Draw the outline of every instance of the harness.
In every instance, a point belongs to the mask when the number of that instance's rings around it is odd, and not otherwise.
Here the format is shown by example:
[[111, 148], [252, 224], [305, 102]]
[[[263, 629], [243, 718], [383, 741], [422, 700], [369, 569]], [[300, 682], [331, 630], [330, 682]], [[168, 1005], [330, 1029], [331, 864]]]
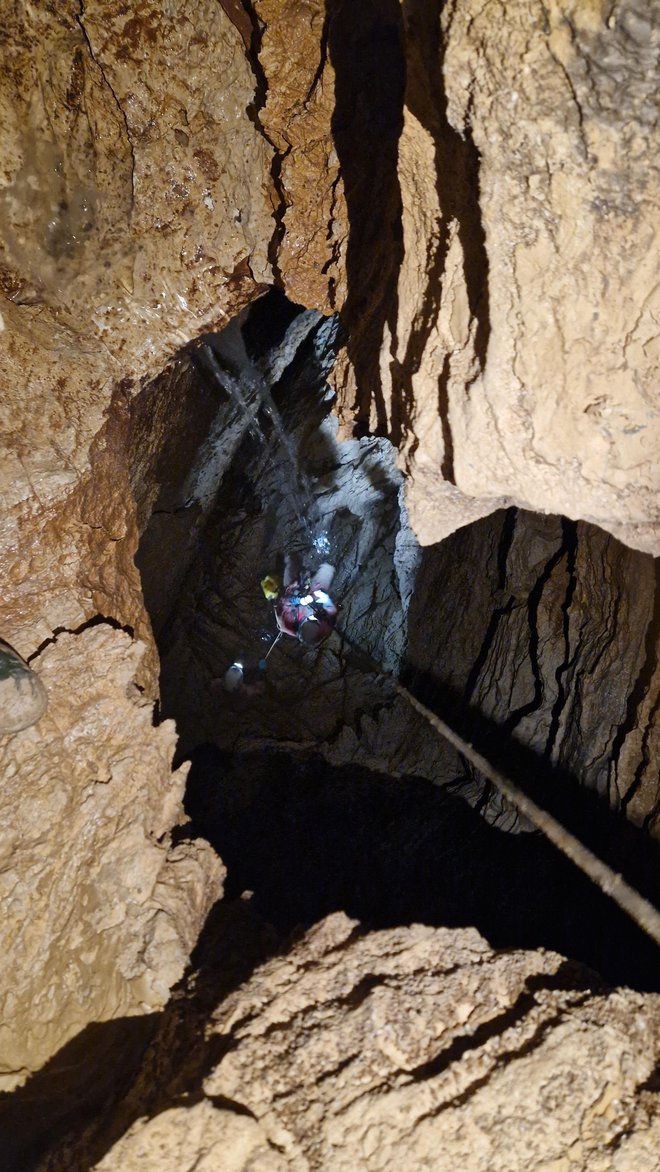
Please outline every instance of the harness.
[[290, 588], [291, 594], [285, 590], [275, 604], [275, 615], [283, 621], [277, 624], [287, 633], [303, 642], [300, 634], [303, 623], [310, 622], [327, 626], [327, 634], [333, 629], [335, 608], [330, 597], [325, 591], [318, 589], [302, 594], [296, 585], [295, 591]]

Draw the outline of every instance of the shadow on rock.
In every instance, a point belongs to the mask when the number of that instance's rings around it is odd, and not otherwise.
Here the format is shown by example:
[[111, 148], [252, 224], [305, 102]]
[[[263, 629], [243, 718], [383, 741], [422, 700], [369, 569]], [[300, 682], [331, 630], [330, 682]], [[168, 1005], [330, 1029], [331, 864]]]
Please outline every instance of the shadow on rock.
[[538, 834], [508, 835], [489, 826], [466, 803], [445, 790], [415, 778], [395, 779], [354, 767], [334, 768], [318, 757], [301, 761], [288, 755], [263, 752], [230, 756], [207, 744], [193, 754], [186, 805], [197, 831], [210, 839], [228, 868], [227, 895], [231, 898], [246, 890], [253, 892], [255, 909], [282, 932], [309, 925], [338, 909], [376, 928], [417, 922], [449, 926], [475, 925], [495, 948], [550, 948], [593, 967], [611, 983], [647, 989], [658, 988], [657, 948], [607, 897]]

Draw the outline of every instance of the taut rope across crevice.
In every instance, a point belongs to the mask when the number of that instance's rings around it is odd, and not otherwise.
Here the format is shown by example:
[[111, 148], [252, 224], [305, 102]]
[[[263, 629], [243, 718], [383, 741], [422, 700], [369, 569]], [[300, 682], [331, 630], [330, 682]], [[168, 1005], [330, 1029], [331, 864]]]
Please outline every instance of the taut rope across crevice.
[[625, 881], [623, 877], [601, 860], [551, 815], [520, 789], [518, 785], [494, 768], [473, 746], [418, 700], [399, 681], [393, 680], [396, 690], [431, 726], [436, 732], [456, 748], [485, 777], [495, 785], [504, 797], [509, 801], [568, 858], [580, 869], [642, 929], [658, 944], [660, 944], [660, 912]]

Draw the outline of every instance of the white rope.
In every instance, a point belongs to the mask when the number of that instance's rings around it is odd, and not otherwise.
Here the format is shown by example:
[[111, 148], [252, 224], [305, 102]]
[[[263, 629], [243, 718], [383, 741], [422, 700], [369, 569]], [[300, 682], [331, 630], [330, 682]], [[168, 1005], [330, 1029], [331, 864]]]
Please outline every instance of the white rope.
[[567, 830], [550, 814], [540, 807], [513, 782], [498, 771], [468, 742], [412, 695], [404, 686], [393, 680], [397, 692], [445, 739], [473, 764], [478, 771], [492, 782], [505, 797], [565, 855], [579, 868], [656, 942], [660, 945], [660, 912], [633, 888], [617, 873], [594, 854]]

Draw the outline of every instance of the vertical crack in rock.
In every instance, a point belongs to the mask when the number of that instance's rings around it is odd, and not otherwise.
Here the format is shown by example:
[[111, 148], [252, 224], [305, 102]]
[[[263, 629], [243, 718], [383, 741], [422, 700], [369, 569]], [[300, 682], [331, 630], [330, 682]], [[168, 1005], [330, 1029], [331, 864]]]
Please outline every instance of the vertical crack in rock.
[[491, 654], [500, 621], [512, 613], [516, 600], [512, 594], [502, 606], [494, 609], [490, 618], [478, 656], [475, 660], [467, 678], [464, 694], [466, 705], [470, 702], [473, 696], [475, 689], [481, 678], [482, 672]]
[[504, 590], [506, 580], [507, 561], [515, 533], [518, 512], [517, 507], [513, 506], [506, 510], [500, 539], [497, 550], [497, 567], [498, 571], [497, 590]]
[[[610, 772], [618, 791], [618, 773], [622, 748], [629, 733], [640, 725], [640, 709], [658, 669], [660, 636], [660, 559], [655, 560], [655, 585], [652, 611], [646, 633], [643, 662], [639, 674], [629, 695], [625, 718], [619, 727], [612, 746]], [[638, 765], [631, 783], [621, 798], [621, 808], [625, 811], [641, 785], [646, 771], [651, 763], [649, 743], [660, 706], [660, 690], [645, 720]], [[654, 820], [660, 807], [659, 800], [644, 820], [649, 824]]]
[[[488, 259], [479, 201], [479, 156], [469, 126], [469, 104], [463, 133], [459, 134], [449, 121], [447, 97], [444, 79], [444, 57], [449, 28], [441, 35], [439, 9], [434, 0], [405, 0], [403, 11], [408, 59], [408, 73], [405, 100], [410, 113], [427, 131], [433, 141], [439, 220], [429, 246], [425, 274], [425, 299], [412, 325], [404, 356], [393, 364], [392, 439], [396, 446], [402, 441], [404, 427], [410, 430], [414, 401], [413, 379], [420, 369], [431, 334], [436, 327], [447, 281], [446, 265], [454, 234], [458, 235], [463, 255], [463, 272], [470, 315], [473, 323], [472, 343], [476, 364], [465, 385], [465, 393], [484, 364], [490, 328], [488, 296]], [[451, 351], [446, 352], [438, 379], [438, 413], [441, 424], [444, 450], [441, 471], [445, 480], [455, 484], [453, 440], [450, 421], [449, 387], [451, 376]], [[408, 456], [412, 460], [420, 440], [413, 436]]]
[[118, 95], [110, 82], [104, 69], [96, 55], [88, 31], [84, 22], [86, 13], [84, 0], [79, 0], [79, 13], [75, 18], [80, 29], [92, 61], [98, 70], [113, 99], [125, 129], [126, 141], [130, 157], [131, 201], [131, 207], [134, 199], [135, 169], [135, 153], [126, 112], [119, 99]]
[[[492, 650], [500, 620], [510, 614], [514, 607], [516, 599], [511, 593], [504, 603], [493, 610], [480, 650], [468, 674], [464, 691], [464, 700], [467, 707], [470, 703], [476, 687]], [[503, 593], [506, 584], [506, 576], [507, 560], [511, 547], [516, 527], [517, 511], [514, 506], [505, 512], [496, 554], [498, 577], [496, 590]]]
[[279, 251], [285, 231], [284, 219], [287, 208], [287, 199], [282, 177], [282, 166], [292, 147], [282, 151], [264, 126], [261, 113], [266, 104], [269, 86], [267, 77], [260, 59], [261, 46], [265, 28], [251, 0], [218, 0], [224, 11], [240, 33], [246, 49], [246, 55], [255, 79], [254, 101], [245, 110], [253, 124], [271, 149], [272, 153], [270, 176], [277, 202], [273, 208], [274, 230], [267, 249], [268, 259], [277, 282], [283, 284], [279, 261]]
[[402, 128], [405, 67], [401, 13], [397, 0], [364, 0], [357, 6], [349, 0], [327, 0], [329, 55], [335, 74], [335, 106], [332, 129], [343, 180], [349, 225], [346, 264], [348, 290], [342, 316], [348, 331], [348, 354], [355, 373], [358, 399], [354, 405], [357, 436], [371, 432], [383, 437], [389, 432], [387, 411], [380, 370], [381, 348], [386, 333], [395, 338], [398, 300], [397, 283], [403, 253], [401, 196], [397, 171], [398, 143]]
[[539, 624], [538, 619], [540, 606], [544, 590], [551, 579], [556, 568], [568, 554], [563, 538], [558, 548], [549, 559], [529, 595], [527, 606], [529, 637], [529, 658], [533, 681], [533, 694], [532, 698], [509, 714], [503, 723], [503, 731], [509, 735], [523, 719], [541, 708], [545, 690], [544, 674], [541, 665]]
[[576, 661], [580, 651], [580, 640], [576, 642], [575, 650], [571, 651], [571, 606], [577, 583], [576, 565], [577, 553], [577, 523], [562, 517], [562, 530], [563, 548], [566, 554], [566, 571], [568, 578], [564, 600], [561, 606], [564, 653], [562, 661], [556, 669], [557, 696], [551, 712], [549, 729], [544, 752], [548, 758], [552, 757], [563, 711], [569, 699], [569, 692], [571, 681], [569, 674], [570, 667]]
[[303, 100], [303, 105], [307, 105], [313, 96], [321, 80], [328, 58], [329, 18], [327, 12], [323, 24], [319, 45], [319, 62], [307, 90]]

